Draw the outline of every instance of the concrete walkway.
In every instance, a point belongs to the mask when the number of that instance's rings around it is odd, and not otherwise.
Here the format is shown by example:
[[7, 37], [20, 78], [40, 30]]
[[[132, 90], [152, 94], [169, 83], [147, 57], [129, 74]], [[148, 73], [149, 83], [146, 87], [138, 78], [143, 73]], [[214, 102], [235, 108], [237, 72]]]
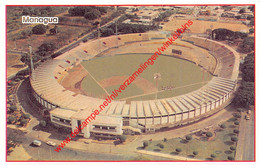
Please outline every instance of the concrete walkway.
[[161, 153], [149, 151], [141, 150], [139, 150], [135, 152], [148, 155], [157, 156], [168, 158], [175, 160], [194, 161], [204, 161], [202, 160], [191, 158], [185, 157], [177, 155], [172, 155]]

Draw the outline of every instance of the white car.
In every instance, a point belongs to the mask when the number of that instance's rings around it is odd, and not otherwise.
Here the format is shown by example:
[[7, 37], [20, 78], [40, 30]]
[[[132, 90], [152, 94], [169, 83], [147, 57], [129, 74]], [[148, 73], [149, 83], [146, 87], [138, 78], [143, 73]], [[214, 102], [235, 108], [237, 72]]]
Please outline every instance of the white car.
[[92, 140], [91, 139], [87, 139], [83, 142], [86, 144], [91, 144]]
[[248, 120], [250, 119], [250, 116], [249, 115], [245, 115], [245, 119]]
[[48, 141], [45, 143], [51, 146], [55, 146], [57, 144], [51, 141]]
[[39, 147], [40, 145], [41, 147], [41, 141], [37, 140], [35, 140], [31, 143], [34, 145]]

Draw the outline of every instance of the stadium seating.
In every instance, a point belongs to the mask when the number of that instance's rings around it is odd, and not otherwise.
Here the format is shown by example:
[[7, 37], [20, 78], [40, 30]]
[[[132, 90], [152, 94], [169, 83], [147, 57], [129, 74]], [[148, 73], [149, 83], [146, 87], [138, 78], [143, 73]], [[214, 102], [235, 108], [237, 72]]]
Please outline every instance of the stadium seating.
[[[218, 60], [217, 68], [215, 69], [218, 76], [213, 78], [208, 84], [197, 90], [180, 96], [169, 98], [144, 101], [133, 101], [128, 104], [124, 101], [114, 101], [102, 111], [103, 114], [108, 115], [120, 115], [123, 117], [129, 118], [135, 127], [150, 128], [160, 128], [165, 126], [169, 127], [191, 120], [217, 108], [229, 98], [235, 87], [235, 83], [233, 70], [235, 70], [237, 59], [233, 51], [225, 46], [215, 42], [197, 37], [190, 37], [185, 39], [194, 42], [194, 45], [208, 49], [213, 56]], [[128, 44], [134, 42], [147, 41], [153, 38], [162, 38], [167, 36], [165, 34], [155, 33], [145, 33], [143, 34], [129, 34], [116, 36], [112, 36], [98, 40], [90, 41], [81, 45], [76, 49], [62, 55], [52, 60], [48, 60], [35, 69], [32, 74], [31, 80], [31, 84], [35, 98], [43, 105], [47, 108], [51, 109], [57, 107], [71, 110], [72, 111], [78, 112], [82, 110], [86, 111], [90, 111], [97, 108], [105, 100], [82, 95], [76, 95], [59, 84], [66, 74], [68, 70], [72, 68], [74, 63], [86, 59], [88, 54], [90, 59], [102, 52], [111, 48]]]

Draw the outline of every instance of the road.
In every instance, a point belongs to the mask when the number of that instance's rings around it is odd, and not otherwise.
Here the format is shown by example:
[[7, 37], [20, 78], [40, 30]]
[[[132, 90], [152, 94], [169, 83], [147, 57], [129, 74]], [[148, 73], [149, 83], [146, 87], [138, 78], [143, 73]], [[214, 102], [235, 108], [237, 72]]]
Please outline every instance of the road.
[[[140, 135], [133, 141], [124, 145], [112, 146], [112, 153], [109, 152], [109, 145], [96, 144], [92, 144], [86, 145], [79, 141], [74, 141], [69, 144], [58, 153], [54, 151], [54, 148], [44, 144], [40, 147], [33, 147], [29, 145], [34, 139], [38, 139], [45, 142], [45, 141], [50, 140], [56, 142], [58, 145], [66, 136], [66, 134], [59, 133], [56, 129], [52, 128], [45, 131], [40, 131], [36, 130], [38, 124], [42, 117], [37, 113], [36, 107], [32, 106], [28, 98], [27, 88], [29, 88], [27, 79], [21, 85], [17, 93], [18, 98], [21, 104], [26, 112], [31, 114], [32, 119], [26, 129], [27, 134], [21, 135], [22, 146], [27, 153], [32, 157], [32, 160], [131, 160], [141, 155], [135, 152], [137, 147], [142, 145], [143, 140], [147, 140], [152, 138], [154, 140], [160, 140], [164, 137], [171, 138], [179, 137], [183, 137], [184, 135], [189, 134], [191, 130], [198, 129], [203, 129], [208, 126], [213, 124], [216, 125], [228, 119], [232, 116], [233, 111], [231, 111], [229, 106], [224, 109], [216, 114], [199, 122], [178, 128], [168, 130], [153, 134], [148, 134]], [[145, 155], [145, 157], [151, 160], [171, 160], [168, 158], [160, 157], [156, 157], [152, 155]]]
[[[63, 161], [84, 161], [88, 160], [97, 161], [107, 161], [134, 160], [139, 156], [143, 154], [136, 153], [132, 153], [131, 155], [127, 154], [103, 153], [99, 153], [88, 151], [82, 151], [75, 149], [70, 149], [66, 147], [64, 148], [59, 152], [54, 151], [55, 148], [46, 144], [46, 143], [42, 142], [42, 145], [39, 147], [34, 146], [31, 144], [33, 140], [38, 139], [37, 136], [37, 131], [32, 134], [15, 133], [17, 139], [21, 140], [22, 142], [21, 146], [22, 146], [25, 152], [32, 158], [26, 161], [33, 161], [37, 160], [42, 161], [52, 161], [56, 160]], [[145, 158], [152, 160], [173, 160], [169, 158], [164, 158], [156, 156], [145, 155]], [[9, 135], [16, 130], [8, 128], [8, 133]], [[9, 157], [7, 157], [7, 160], [11, 161]], [[12, 157], [16, 157], [13, 154]], [[18, 153], [21, 154], [26, 154], [24, 153]]]
[[254, 160], [254, 113], [251, 114], [250, 119], [251, 120], [245, 120], [244, 115], [245, 117], [246, 113], [242, 113], [242, 117], [241, 119], [239, 131], [240, 131], [238, 138], [239, 139], [238, 141], [236, 155], [236, 160]]

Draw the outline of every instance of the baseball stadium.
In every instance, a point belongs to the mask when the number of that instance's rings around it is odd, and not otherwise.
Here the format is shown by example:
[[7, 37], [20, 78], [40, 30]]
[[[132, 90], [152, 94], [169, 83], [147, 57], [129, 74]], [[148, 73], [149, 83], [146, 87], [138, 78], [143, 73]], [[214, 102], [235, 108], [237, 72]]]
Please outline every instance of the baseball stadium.
[[[135, 79], [131, 85], [119, 94], [117, 98], [110, 103], [89, 125], [78, 134], [87, 138], [92, 137], [113, 138], [117, 136], [122, 135], [124, 131], [129, 130], [140, 133], [145, 133], [154, 132], [163, 128], [170, 128], [194, 122], [211, 115], [228, 101], [236, 89], [236, 81], [238, 76], [239, 64], [239, 55], [230, 47], [222, 43], [208, 39], [203, 38], [187, 33], [182, 36], [171, 45], [162, 53], [154, 63]], [[111, 94], [113, 90], [118, 88], [130, 75], [160, 47], [165, 43], [172, 33], [161, 31], [159, 32], [137, 33], [111, 36], [89, 41], [80, 45], [57, 57], [46, 61], [36, 68], [32, 73], [30, 80], [31, 85], [35, 99], [49, 111], [52, 123], [58, 127], [64, 127], [72, 130], [83, 122], [98, 106], [104, 102], [106, 97]]]

